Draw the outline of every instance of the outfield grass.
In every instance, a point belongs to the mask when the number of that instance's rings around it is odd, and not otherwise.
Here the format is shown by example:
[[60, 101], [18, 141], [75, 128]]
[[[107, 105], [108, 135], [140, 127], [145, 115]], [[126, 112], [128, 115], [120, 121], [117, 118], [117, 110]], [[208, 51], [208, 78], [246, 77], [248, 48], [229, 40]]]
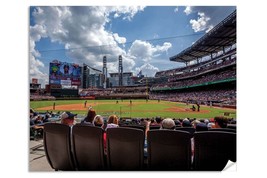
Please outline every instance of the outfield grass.
[[[216, 116], [222, 115], [226, 112], [231, 112], [230, 117], [236, 118], [236, 110], [232, 110], [219, 108], [215, 108], [201, 105], [200, 111], [208, 111], [203, 113], [195, 112], [188, 112], [182, 111], [184, 112], [170, 111], [176, 109], [174, 108], [179, 108], [183, 110], [190, 108], [193, 105], [188, 105], [181, 103], [172, 102], [166, 101], [160, 101], [159, 103], [155, 100], [149, 100], [147, 103], [146, 100], [132, 100], [132, 105], [130, 105], [130, 100], [123, 100], [123, 103], [120, 99], [118, 104], [116, 104], [116, 100], [87, 100], [87, 106], [92, 105], [96, 112], [101, 115], [106, 116], [113, 114], [115, 114], [121, 117], [137, 117], [144, 118], [149, 117], [149, 118], [157, 116], [165, 117], [178, 118], [187, 118], [185, 117], [194, 118], [212, 118]], [[57, 101], [30, 101], [30, 107], [40, 112], [46, 111], [48, 109], [42, 109], [40, 108], [52, 106], [54, 102], [55, 102], [57, 106], [70, 105], [74, 104], [78, 104], [82, 107], [84, 103], [84, 100], [57, 100]], [[70, 111], [81, 115], [86, 115], [88, 109], [85, 108], [82, 110], [79, 109]], [[52, 112], [65, 111], [63, 110], [56, 110]]]

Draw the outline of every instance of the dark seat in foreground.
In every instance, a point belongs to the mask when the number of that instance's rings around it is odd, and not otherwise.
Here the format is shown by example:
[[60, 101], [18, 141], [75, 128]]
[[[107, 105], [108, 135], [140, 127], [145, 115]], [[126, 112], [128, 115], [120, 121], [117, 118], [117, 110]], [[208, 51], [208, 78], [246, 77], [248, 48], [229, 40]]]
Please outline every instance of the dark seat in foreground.
[[121, 127], [117, 128], [111, 128], [107, 129], [107, 161], [109, 170], [142, 170], [143, 168], [144, 156], [144, 133], [142, 130], [133, 128], [126, 128]]
[[176, 130], [179, 130], [189, 132], [191, 134], [191, 138], [195, 132], [195, 128], [191, 127], [176, 127]]
[[45, 153], [48, 161], [51, 167], [57, 171], [58, 170], [75, 170], [74, 164], [71, 152], [70, 135], [70, 127], [66, 125], [55, 123], [48, 123], [44, 125], [44, 143]]
[[187, 132], [183, 131], [169, 130], [152, 130], [148, 132], [148, 169], [151, 170], [190, 170], [191, 166], [191, 134]]
[[229, 159], [230, 161], [236, 162], [236, 133], [217, 131], [204, 131], [202, 132], [196, 132], [194, 135], [194, 143], [195, 147], [194, 158], [194, 170], [203, 171], [222, 171], [223, 169], [226, 165]]
[[104, 132], [102, 128], [83, 124], [78, 124], [73, 126], [72, 134], [73, 142], [73, 153], [76, 166], [78, 170], [101, 170], [105, 169], [104, 151], [103, 140], [103, 132]]
[[145, 133], [146, 127], [143, 125], [123, 125], [119, 127], [131, 128], [134, 128], [143, 130]]
[[220, 131], [227, 132], [236, 133], [236, 130], [235, 129], [225, 128], [211, 128], [213, 129], [209, 129], [209, 131]]

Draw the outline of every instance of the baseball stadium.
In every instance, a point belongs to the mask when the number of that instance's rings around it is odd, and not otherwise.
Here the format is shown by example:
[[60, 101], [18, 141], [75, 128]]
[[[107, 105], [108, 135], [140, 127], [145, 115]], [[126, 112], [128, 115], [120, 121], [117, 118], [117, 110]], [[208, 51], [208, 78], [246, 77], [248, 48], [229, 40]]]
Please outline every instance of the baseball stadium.
[[37, 152], [39, 148], [43, 148], [46, 163], [51, 171], [88, 171], [92, 170], [103, 171], [139, 170], [144, 171], [222, 171], [229, 161], [236, 162], [236, 127], [237, 123], [236, 92], [236, 11], [234, 11], [209, 31], [202, 36], [189, 47], [173, 56], [169, 56], [169, 61], [184, 64], [180, 67], [157, 71], [153, 77], [144, 76], [141, 70], [136, 77], [131, 71], [123, 71], [123, 55], [118, 55], [118, 72], [108, 73], [107, 64], [110, 60], [103, 54], [102, 63], [102, 69], [97, 69], [85, 63], [79, 64], [56, 60], [50, 61], [49, 68], [49, 83], [43, 89], [37, 78], [30, 78], [30, 140], [40, 143], [29, 149], [30, 153]]

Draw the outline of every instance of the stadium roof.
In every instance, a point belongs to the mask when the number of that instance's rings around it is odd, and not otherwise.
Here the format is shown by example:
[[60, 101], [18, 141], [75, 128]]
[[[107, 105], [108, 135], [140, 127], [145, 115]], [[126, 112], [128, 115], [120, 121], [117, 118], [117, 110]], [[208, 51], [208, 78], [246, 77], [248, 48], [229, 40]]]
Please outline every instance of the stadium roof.
[[183, 62], [188, 62], [213, 54], [211, 53], [216, 53], [223, 50], [224, 47], [228, 47], [234, 45], [236, 42], [236, 11], [232, 13], [221, 22], [212, 29], [197, 41], [190, 47], [184, 50], [178, 54], [174, 56], [170, 57], [170, 61]]

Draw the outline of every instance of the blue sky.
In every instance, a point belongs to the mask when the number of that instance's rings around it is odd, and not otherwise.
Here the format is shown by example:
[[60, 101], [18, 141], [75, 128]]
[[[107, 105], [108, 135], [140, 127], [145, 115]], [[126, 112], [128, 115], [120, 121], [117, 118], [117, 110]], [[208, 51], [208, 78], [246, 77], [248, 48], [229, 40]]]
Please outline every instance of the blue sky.
[[65, 62], [76, 63], [81, 65], [85, 63], [93, 67], [102, 70], [102, 58], [106, 54], [108, 63], [108, 72], [118, 72], [118, 56], [122, 54], [124, 71], [136, 74], [141, 70], [144, 75], [153, 76], [157, 71], [175, 68], [183, 64], [169, 61], [169, 57], [177, 54], [181, 51], [188, 47], [236, 9], [235, 6], [151, 6], [144, 7], [130, 6], [80, 6], [71, 7], [61, 6], [59, 7], [53, 6], [30, 7], [29, 31], [30, 49], [29, 53], [30, 61], [30, 78], [38, 78], [43, 88], [48, 82], [49, 63], [55, 59]]

